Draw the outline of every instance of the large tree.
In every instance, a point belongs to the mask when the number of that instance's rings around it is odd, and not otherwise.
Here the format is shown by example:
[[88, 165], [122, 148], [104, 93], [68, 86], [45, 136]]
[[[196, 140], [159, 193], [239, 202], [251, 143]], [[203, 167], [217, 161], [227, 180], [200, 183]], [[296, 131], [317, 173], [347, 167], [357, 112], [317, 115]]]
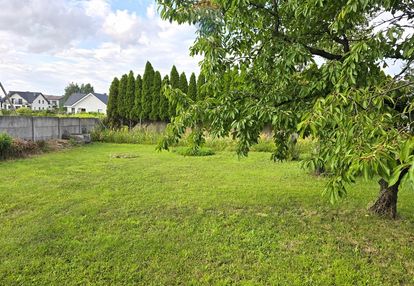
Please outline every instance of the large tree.
[[150, 62], [147, 62], [146, 65], [143, 77], [142, 91], [141, 106], [142, 106], [141, 115], [142, 120], [148, 120], [150, 115], [152, 104], [153, 83], [154, 81], [154, 70]]
[[[170, 75], [170, 85], [172, 89], [178, 89], [180, 86], [180, 76], [175, 65], [174, 65], [171, 70]], [[174, 94], [170, 94], [169, 103], [169, 117], [172, 118], [176, 115], [176, 104], [174, 98]]]
[[188, 93], [188, 83], [187, 78], [185, 72], [182, 72], [179, 79], [180, 83], [179, 82], [179, 87], [182, 92], [186, 94]]
[[128, 76], [127, 74], [124, 74], [121, 78], [119, 85], [118, 95], [117, 106], [117, 113], [119, 118], [121, 122], [121, 124], [125, 124], [125, 123], [127, 119], [127, 115], [124, 108], [127, 94]]
[[123, 109], [123, 113], [125, 114], [125, 118], [130, 121], [130, 125], [133, 118], [132, 117], [132, 111], [134, 106], [135, 92], [135, 77], [133, 71], [130, 71], [128, 75], [127, 86], [126, 92], [126, 96], [124, 100]]
[[168, 121], [169, 117], [169, 102], [165, 95], [165, 89], [170, 85], [169, 76], [167, 75], [163, 78], [160, 96], [159, 109], [160, 120], [165, 122]]
[[204, 74], [201, 71], [200, 73], [197, 80], [197, 100], [200, 101], [204, 99], [205, 97], [204, 84], [206, 83]]
[[161, 92], [162, 81], [160, 72], [156, 70], [154, 77], [153, 86], [152, 99], [152, 103], [150, 115], [150, 119], [155, 121], [160, 119], [160, 113], [159, 115], [160, 110], [159, 106], [160, 102]]
[[188, 89], [188, 94], [189, 98], [190, 98], [195, 101], [197, 100], [197, 87], [196, 76], [193, 72], [190, 77], [190, 79]]
[[111, 126], [117, 126], [118, 124], [118, 114], [117, 110], [118, 110], [117, 106], [118, 102], [119, 82], [118, 78], [116, 77], [115, 77], [110, 87], [107, 108], [107, 114], [108, 120]]
[[[187, 127], [196, 127], [201, 117], [213, 134], [219, 136], [233, 135], [238, 141], [238, 152], [245, 155], [252, 144], [256, 143], [264, 124], [272, 124], [277, 149], [273, 157], [277, 159], [286, 159], [289, 136], [298, 130], [303, 134], [312, 134], [319, 142], [319, 153], [309, 162], [309, 166], [323, 166], [329, 174], [330, 180], [326, 190], [333, 202], [345, 195], [347, 186], [354, 181], [356, 176], [363, 175], [367, 178], [380, 177], [380, 195], [376, 203], [371, 208], [375, 213], [395, 217], [398, 192], [403, 181], [414, 187], [413, 88], [414, 38], [412, 28], [414, 24], [414, 6], [411, 0], [392, 1], [374, 0], [340, 1], [264, 0], [203, 0], [159, 0], [162, 18], [196, 25], [198, 36], [191, 53], [203, 55], [202, 70], [209, 84], [205, 89], [210, 99], [191, 106], [182, 93], [171, 90], [179, 110], [187, 110], [175, 118], [161, 147], [168, 148], [169, 144], [178, 140]], [[389, 76], [382, 69], [394, 60], [399, 60], [400, 70]]]
[[139, 122], [141, 120], [142, 104], [142, 79], [141, 75], [138, 75], [136, 79], [135, 84], [134, 105], [131, 111], [131, 116], [135, 122]]

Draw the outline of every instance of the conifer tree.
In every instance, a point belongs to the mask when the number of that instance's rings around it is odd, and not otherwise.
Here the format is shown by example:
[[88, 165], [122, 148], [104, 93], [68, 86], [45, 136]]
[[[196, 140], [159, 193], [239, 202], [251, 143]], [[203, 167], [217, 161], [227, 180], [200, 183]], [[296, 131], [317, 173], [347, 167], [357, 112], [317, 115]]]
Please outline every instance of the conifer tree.
[[163, 79], [162, 84], [160, 95], [159, 110], [159, 114], [160, 120], [165, 122], [168, 121], [169, 117], [169, 103], [164, 93], [164, 88], [170, 84], [169, 77], [167, 74]]
[[186, 94], [188, 93], [188, 83], [187, 78], [185, 72], [182, 72], [180, 76], [180, 85], [179, 87], [182, 92]]
[[118, 97], [119, 81], [117, 77], [115, 77], [110, 87], [109, 94], [107, 109], [107, 116], [109, 121], [112, 126], [116, 125], [117, 120], [118, 122], [117, 109]]
[[205, 83], [206, 82], [204, 74], [201, 71], [200, 73], [197, 82], [197, 101], [199, 101], [204, 100], [205, 96], [205, 93], [203, 89], [202, 91], [202, 87]]
[[192, 100], [196, 101], [197, 99], [197, 86], [195, 73], [192, 73], [190, 79], [188, 90], [188, 95]]
[[128, 79], [128, 75], [126, 74], [124, 74], [121, 79], [119, 85], [118, 97], [117, 104], [117, 114], [121, 122], [121, 124], [124, 124], [126, 117], [124, 111], [124, 104], [126, 96]]
[[[175, 65], [172, 68], [170, 75], [170, 84], [173, 89], [178, 88], [179, 88], [180, 84], [180, 77]], [[169, 117], [170, 119], [176, 116], [176, 105], [169, 101]]]
[[123, 110], [125, 115], [126, 116], [124, 117], [130, 121], [132, 120], [131, 114], [132, 116], [132, 110], [134, 105], [135, 85], [135, 79], [133, 71], [130, 71], [129, 75], [128, 76], [127, 87], [126, 96], [124, 102]]
[[149, 117], [151, 111], [152, 103], [152, 93], [154, 77], [154, 70], [150, 62], [147, 62], [146, 65], [144, 74], [143, 78], [142, 91], [142, 95], [141, 102], [142, 106], [141, 115], [142, 120], [146, 120], [150, 118]]
[[160, 97], [162, 81], [161, 79], [161, 75], [159, 71], [156, 71], [154, 77], [152, 92], [152, 104], [151, 108], [150, 119], [155, 121], [160, 119], [159, 111]]
[[134, 104], [134, 106], [131, 112], [132, 114], [131, 118], [136, 122], [140, 121], [141, 117], [142, 105], [141, 106], [142, 88], [142, 79], [141, 75], [138, 75], [135, 82]]

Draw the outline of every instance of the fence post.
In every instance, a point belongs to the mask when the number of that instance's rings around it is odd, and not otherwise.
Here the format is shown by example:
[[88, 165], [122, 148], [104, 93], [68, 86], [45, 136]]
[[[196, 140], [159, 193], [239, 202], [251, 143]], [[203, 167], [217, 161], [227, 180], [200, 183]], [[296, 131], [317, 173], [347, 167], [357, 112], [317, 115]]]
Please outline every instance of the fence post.
[[34, 122], [34, 118], [32, 115], [31, 119], [31, 123], [32, 135], [32, 140], [34, 143], [35, 139], [35, 129]]
[[60, 124], [61, 126], [60, 117], [56, 118], [58, 119], [58, 138], [56, 139], [61, 139], [61, 128]]

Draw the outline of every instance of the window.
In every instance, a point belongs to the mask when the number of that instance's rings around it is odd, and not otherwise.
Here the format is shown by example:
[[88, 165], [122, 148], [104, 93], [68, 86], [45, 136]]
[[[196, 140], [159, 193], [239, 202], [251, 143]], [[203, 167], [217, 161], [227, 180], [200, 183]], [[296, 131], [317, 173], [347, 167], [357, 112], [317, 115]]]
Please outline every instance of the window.
[[23, 104], [22, 99], [18, 99], [18, 104], [22, 105]]
[[41, 104], [41, 100], [39, 100], [38, 103]]
[[12, 105], [13, 104], [15, 103], [15, 99], [13, 97], [11, 100]]
[[72, 108], [72, 113], [75, 113], [75, 108]]

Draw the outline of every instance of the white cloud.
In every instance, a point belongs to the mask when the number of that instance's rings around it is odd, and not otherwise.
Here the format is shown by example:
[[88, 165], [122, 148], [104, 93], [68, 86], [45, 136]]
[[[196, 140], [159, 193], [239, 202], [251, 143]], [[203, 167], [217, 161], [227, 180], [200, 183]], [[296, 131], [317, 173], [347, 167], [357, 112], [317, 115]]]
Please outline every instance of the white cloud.
[[[195, 28], [185, 25], [181, 26], [162, 21], [159, 17], [153, 4], [148, 5], [145, 15], [141, 16], [134, 12], [126, 10], [112, 10], [108, 0], [26, 0], [18, 1], [0, 0], [0, 51], [2, 55], [0, 62], [0, 81], [10, 90], [26, 90], [41, 91], [47, 94], [61, 94], [67, 83], [72, 81], [82, 83], [90, 82], [98, 92], [107, 92], [113, 77], [122, 75], [130, 70], [140, 73], [144, 71], [145, 63], [148, 59], [163, 75], [168, 74], [174, 63], [180, 71], [189, 73], [193, 71], [197, 72], [199, 59], [189, 58], [189, 48], [195, 36]], [[8, 22], [15, 18], [17, 11], [26, 17], [17, 23], [9, 26]], [[23, 8], [15, 2], [24, 2]]]
[[137, 43], [140, 37], [141, 20], [139, 18], [135, 13], [131, 13], [126, 10], [119, 10], [114, 13], [109, 13], [106, 17], [105, 21], [103, 25], [104, 32], [115, 40], [124, 45], [132, 44]]

